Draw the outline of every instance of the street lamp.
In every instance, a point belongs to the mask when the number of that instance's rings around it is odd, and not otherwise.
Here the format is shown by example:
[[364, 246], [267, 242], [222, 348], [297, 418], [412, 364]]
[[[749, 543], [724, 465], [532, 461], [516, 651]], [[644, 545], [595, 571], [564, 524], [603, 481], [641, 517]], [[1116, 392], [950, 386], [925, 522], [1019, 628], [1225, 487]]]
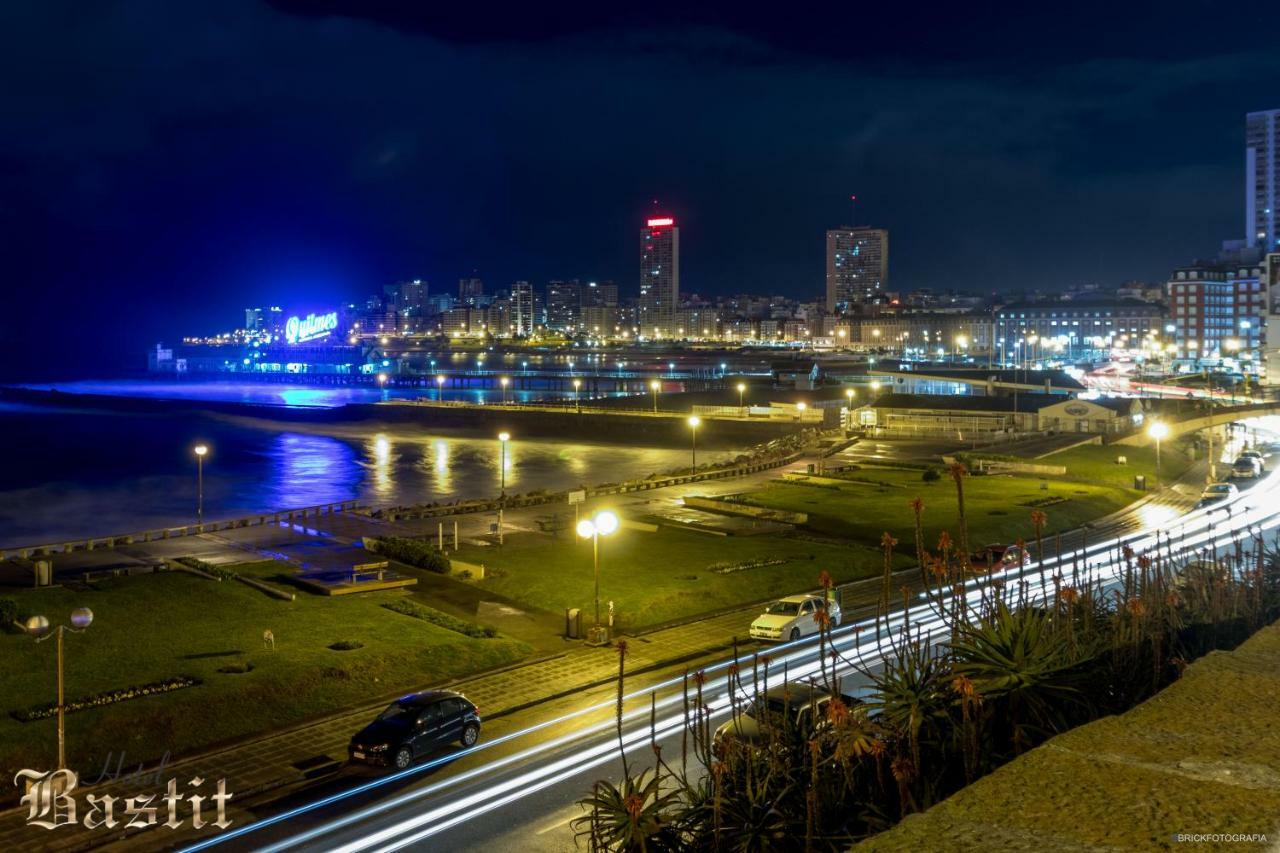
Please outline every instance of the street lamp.
[[49, 620], [45, 616], [35, 615], [28, 618], [25, 624], [26, 631], [35, 637], [37, 644], [49, 638], [51, 629], [57, 640], [57, 712], [58, 770], [66, 769], [65, 750], [65, 728], [64, 724], [65, 712], [63, 639], [65, 632], [80, 633], [87, 629], [93, 621], [93, 613], [88, 607], [81, 607], [72, 611], [70, 615], [71, 627], [61, 624], [51, 627]]
[[576, 378], [572, 382], [574, 390], [574, 394], [575, 410], [580, 411], [580, 403], [579, 392], [581, 384], [581, 380]]
[[696, 473], [696, 439], [697, 429], [700, 425], [701, 421], [698, 416], [692, 416], [688, 418], [687, 422], [691, 430], [692, 446], [692, 468]]
[[437, 392], [437, 400], [442, 400], [443, 387], [446, 380], [446, 378], [443, 374], [439, 374], [436, 376]]
[[208, 447], [203, 444], [199, 444], [192, 448], [197, 459], [198, 477], [197, 513], [198, 519], [198, 525], [203, 525], [203, 461], [208, 451]]
[[740, 404], [740, 409], [745, 408], [744, 397], [746, 387], [746, 383], [739, 382], [736, 387], [739, 394]]
[[1156, 441], [1156, 459], [1155, 470], [1157, 485], [1159, 486], [1161, 482], [1160, 478], [1161, 468], [1161, 441], [1169, 435], [1169, 428], [1167, 424], [1161, 421], [1153, 421], [1148, 428], [1148, 435]]
[[618, 529], [619, 519], [612, 511], [600, 511], [592, 518], [579, 521], [576, 529], [579, 537], [593, 539], [593, 565], [595, 614], [594, 625], [591, 634], [591, 641], [597, 643], [608, 642], [608, 630], [601, 627], [600, 622], [599, 561], [599, 537], [610, 535]]
[[500, 378], [500, 383], [502, 390], [502, 401], [504, 405], [507, 403], [507, 388], [510, 380], [505, 376]]
[[505, 431], [499, 433], [497, 437], [500, 443], [500, 501], [498, 525], [498, 537], [500, 545], [504, 544], [504, 520], [505, 498], [505, 476], [507, 443], [510, 439], [510, 434]]
[[656, 380], [652, 380], [650, 383], [650, 388], [653, 393], [653, 408], [655, 415], [658, 411], [658, 393], [660, 389], [660, 382]]

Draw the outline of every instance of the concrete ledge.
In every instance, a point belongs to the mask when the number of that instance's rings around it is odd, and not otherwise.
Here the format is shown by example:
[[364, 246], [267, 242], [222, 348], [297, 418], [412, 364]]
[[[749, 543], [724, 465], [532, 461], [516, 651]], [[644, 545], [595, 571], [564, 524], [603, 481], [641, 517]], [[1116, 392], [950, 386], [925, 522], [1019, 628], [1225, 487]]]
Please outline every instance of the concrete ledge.
[[861, 844], [857, 849], [872, 851], [1065, 850], [1139, 850], [1176, 848], [1175, 834], [1267, 835], [1267, 844], [1220, 840], [1188, 844], [1196, 849], [1270, 850], [1280, 836], [1280, 720], [1275, 711], [1280, 692], [1280, 624], [1263, 629], [1232, 652], [1213, 652], [1189, 666], [1182, 678], [1146, 702], [1119, 716], [1104, 718], [1055, 737], [922, 814], [909, 817], [898, 826]]

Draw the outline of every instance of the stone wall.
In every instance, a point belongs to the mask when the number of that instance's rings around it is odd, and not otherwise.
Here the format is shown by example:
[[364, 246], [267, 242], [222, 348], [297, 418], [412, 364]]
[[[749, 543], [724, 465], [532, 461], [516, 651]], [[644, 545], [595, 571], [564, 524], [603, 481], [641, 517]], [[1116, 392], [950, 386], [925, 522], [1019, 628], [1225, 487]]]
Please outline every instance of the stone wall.
[[[1146, 702], [1119, 716], [1104, 718], [1055, 737], [922, 814], [908, 817], [900, 825], [857, 846], [860, 851], [1136, 850], [1177, 849], [1214, 850], [1275, 850], [1280, 843], [1280, 674], [1280, 625], [1271, 625], [1231, 652], [1213, 652], [1189, 666], [1181, 679]], [[1178, 833], [1211, 837], [1177, 841]], [[1265, 844], [1251, 839], [1250, 835], [1266, 835]]]

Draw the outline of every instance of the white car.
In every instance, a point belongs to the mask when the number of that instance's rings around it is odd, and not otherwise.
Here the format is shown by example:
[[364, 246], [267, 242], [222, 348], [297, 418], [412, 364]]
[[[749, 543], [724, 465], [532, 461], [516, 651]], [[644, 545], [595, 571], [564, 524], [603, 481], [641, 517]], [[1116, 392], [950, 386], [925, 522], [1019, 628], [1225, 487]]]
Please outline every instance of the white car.
[[[783, 640], [791, 641], [819, 633], [819, 626], [814, 614], [824, 606], [824, 598], [819, 595], [797, 595], [783, 598], [771, 603], [759, 617], [753, 621], [750, 627], [750, 635], [753, 639], [778, 641]], [[841, 617], [839, 604], [833, 599], [825, 603], [831, 618], [831, 627], [839, 626]]]
[[1238, 494], [1238, 488], [1233, 484], [1224, 482], [1211, 484], [1204, 489], [1197, 505], [1198, 508], [1212, 505], [1221, 501], [1226, 500]]

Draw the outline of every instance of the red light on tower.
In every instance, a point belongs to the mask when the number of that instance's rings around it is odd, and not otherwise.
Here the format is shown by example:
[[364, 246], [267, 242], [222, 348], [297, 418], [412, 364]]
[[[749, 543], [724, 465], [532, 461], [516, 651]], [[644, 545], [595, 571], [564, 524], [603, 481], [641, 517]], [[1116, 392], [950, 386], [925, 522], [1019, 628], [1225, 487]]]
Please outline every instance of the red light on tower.
[[674, 219], [671, 217], [663, 217], [661, 218], [651, 218], [647, 220], [646, 225], [651, 228], [669, 226], [674, 226]]

